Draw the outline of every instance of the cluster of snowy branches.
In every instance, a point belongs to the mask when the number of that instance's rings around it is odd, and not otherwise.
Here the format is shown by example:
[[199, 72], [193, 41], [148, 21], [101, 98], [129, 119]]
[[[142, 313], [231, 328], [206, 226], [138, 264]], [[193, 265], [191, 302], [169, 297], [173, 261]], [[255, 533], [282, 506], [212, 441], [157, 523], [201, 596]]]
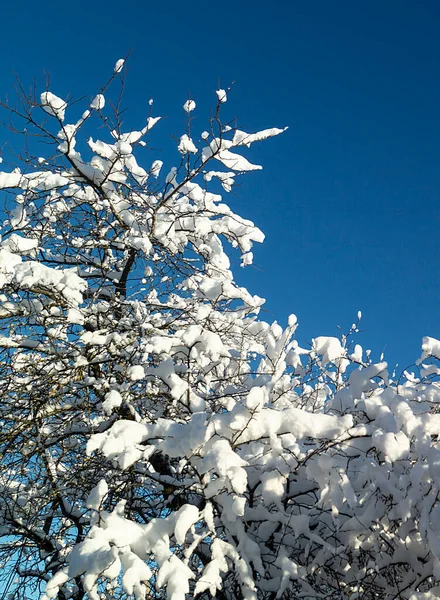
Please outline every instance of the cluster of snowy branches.
[[[71, 119], [78, 106], [47, 91], [36, 97], [23, 94], [20, 108], [9, 107], [17, 134], [36, 135], [45, 156], [24, 154], [22, 167], [0, 173], [4, 201], [0, 259], [0, 384], [0, 533], [4, 591], [21, 598], [42, 594], [45, 599], [75, 600], [114, 597], [241, 600], [305, 598], [427, 600], [440, 597], [440, 432], [439, 341], [426, 337], [416, 370], [394, 381], [384, 362], [373, 363], [368, 352], [352, 342], [358, 323], [342, 338], [317, 337], [306, 350], [295, 341], [296, 317], [290, 315], [286, 329], [258, 318], [263, 301], [235, 283], [227, 251], [240, 252], [243, 266], [252, 264], [252, 244], [264, 240], [262, 232], [224, 203], [218, 191], [230, 192], [238, 176], [259, 168], [242, 155], [251, 144], [282, 133], [278, 128], [250, 134], [222, 121], [228, 91], [218, 89], [215, 110], [206, 130], [196, 135], [191, 124], [195, 101], [185, 102], [188, 127], [176, 143], [177, 166], [166, 169], [148, 145], [160, 118], [150, 115], [138, 131], [125, 131], [119, 101], [109, 108], [106, 85], [79, 118]], [[120, 60], [109, 83], [124, 77], [124, 63]], [[99, 140], [88, 136], [92, 126], [98, 125]]]

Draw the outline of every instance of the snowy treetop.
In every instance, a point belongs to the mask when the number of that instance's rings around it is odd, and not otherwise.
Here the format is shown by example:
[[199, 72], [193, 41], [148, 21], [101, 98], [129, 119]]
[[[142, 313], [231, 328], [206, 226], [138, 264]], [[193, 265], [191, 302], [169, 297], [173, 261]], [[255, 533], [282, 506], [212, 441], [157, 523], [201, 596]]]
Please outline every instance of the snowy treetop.
[[[285, 132], [277, 127], [250, 134], [221, 120], [230, 103], [230, 90], [217, 89], [214, 117], [198, 134], [190, 123], [196, 104], [191, 98], [184, 103], [186, 126], [176, 138], [174, 164], [148, 144], [160, 131], [160, 117], [150, 116], [134, 130], [126, 130], [120, 113], [112, 116], [108, 85], [89, 99], [80, 119], [73, 119], [74, 106], [48, 90], [13, 114], [43, 136], [45, 155], [0, 173], [0, 188], [7, 199], [0, 240], [0, 366], [2, 386], [1, 426], [0, 525], [5, 560], [21, 552], [16, 570], [19, 593], [64, 600], [128, 595], [137, 598], [264, 600], [304, 598], [423, 600], [440, 597], [440, 411], [440, 341], [426, 336], [415, 369], [396, 378], [384, 360], [377, 362], [356, 342], [359, 320], [340, 338], [319, 335], [304, 349], [296, 341], [297, 317], [291, 314], [285, 327], [264, 321], [259, 314], [264, 301], [236, 283], [229, 258], [238, 250], [243, 267], [253, 262], [253, 244], [264, 240], [263, 232], [248, 219], [236, 214], [219, 192], [231, 192], [238, 178], [260, 168], [241, 154], [249, 146]], [[125, 77], [124, 59], [117, 60], [110, 83]]]

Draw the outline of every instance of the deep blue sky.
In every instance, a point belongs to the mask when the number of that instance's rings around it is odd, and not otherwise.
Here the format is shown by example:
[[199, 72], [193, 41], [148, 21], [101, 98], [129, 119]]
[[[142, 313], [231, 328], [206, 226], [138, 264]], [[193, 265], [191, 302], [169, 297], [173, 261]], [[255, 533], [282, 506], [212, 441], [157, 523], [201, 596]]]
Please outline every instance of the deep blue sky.
[[[163, 132], [181, 134], [184, 121], [181, 107], [190, 91], [200, 107], [199, 119], [206, 115], [213, 90], [235, 82], [227, 110], [250, 130], [289, 125], [289, 131], [281, 137], [253, 147], [251, 157], [266, 170], [248, 175], [234, 198], [227, 198], [239, 213], [255, 221], [267, 234], [266, 243], [255, 251], [257, 269], [237, 271], [237, 280], [267, 299], [268, 318], [285, 323], [288, 313], [297, 313], [300, 323], [299, 338], [303, 343], [317, 335], [336, 335], [338, 324], [347, 329], [359, 309], [363, 312], [361, 344], [404, 368], [418, 356], [422, 335], [440, 336], [438, 312], [440, 297], [440, 150], [440, 4], [436, 0], [286, 1], [182, 2], [117, 1], [68, 3], [50, 0], [39, 3], [27, 0], [2, 6], [2, 34], [0, 40], [0, 95], [12, 91], [14, 70], [25, 84], [44, 70], [51, 73], [53, 93], [92, 94], [106, 78], [116, 60], [132, 49], [126, 99], [133, 120], [143, 122], [148, 98], [155, 97], [155, 113], [169, 116]], [[157, 145], [163, 139], [157, 129]]]

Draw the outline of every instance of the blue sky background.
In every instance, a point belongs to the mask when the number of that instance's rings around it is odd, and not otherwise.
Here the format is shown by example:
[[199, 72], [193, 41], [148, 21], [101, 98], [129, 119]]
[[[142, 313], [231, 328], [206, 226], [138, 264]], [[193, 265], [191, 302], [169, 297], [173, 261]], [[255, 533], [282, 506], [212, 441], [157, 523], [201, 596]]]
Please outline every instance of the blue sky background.
[[51, 74], [51, 89], [56, 94], [93, 95], [111, 71], [116, 60], [132, 49], [125, 105], [131, 109], [127, 120], [142, 124], [152, 96], [156, 113], [170, 117], [155, 133], [158, 147], [163, 145], [164, 135], [182, 133], [186, 119], [181, 107], [189, 93], [198, 101], [197, 124], [202, 128], [213, 102], [213, 90], [235, 82], [227, 107], [229, 116], [237, 115], [241, 126], [250, 130], [289, 125], [289, 131], [279, 138], [252, 147], [251, 159], [264, 165], [264, 171], [246, 175], [235, 197], [227, 196], [234, 209], [260, 226], [268, 236], [264, 245], [255, 250], [255, 269], [236, 270], [237, 280], [268, 300], [266, 318], [284, 323], [292, 311], [300, 318], [299, 340], [303, 343], [317, 335], [336, 335], [338, 324], [347, 330], [359, 309], [363, 312], [361, 344], [403, 368], [417, 359], [422, 335], [439, 336], [440, 268], [440, 119], [440, 3], [434, 0], [286, 1], [163, 2], [63, 2], [48, 0], [42, 3], [24, 1], [2, 5], [2, 34], [0, 40], [0, 96], [11, 95], [15, 71], [26, 86], [44, 70]]

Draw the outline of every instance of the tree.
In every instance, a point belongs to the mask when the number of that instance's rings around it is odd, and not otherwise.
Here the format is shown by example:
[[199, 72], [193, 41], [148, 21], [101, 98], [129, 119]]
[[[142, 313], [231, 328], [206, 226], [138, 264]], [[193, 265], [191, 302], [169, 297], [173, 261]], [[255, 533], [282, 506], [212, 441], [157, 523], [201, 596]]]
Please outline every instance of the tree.
[[[221, 120], [228, 92], [218, 89], [216, 107], [207, 129], [196, 137], [192, 125], [193, 100], [186, 101], [187, 129], [177, 142], [179, 165], [162, 177], [161, 164], [147, 144], [158, 118], [150, 115], [140, 130], [125, 132], [121, 98], [108, 110], [109, 86], [125, 76], [124, 60], [119, 60], [111, 78], [78, 119], [72, 119], [78, 103], [61, 99], [47, 89], [38, 97], [21, 92], [21, 106], [8, 108], [15, 134], [24, 133], [30, 139], [20, 167], [0, 173], [4, 207], [0, 261], [1, 372], [0, 439], [1, 462], [0, 527], [4, 593], [19, 597], [74, 599], [129, 596], [180, 600], [186, 597], [254, 600], [258, 598], [421, 599], [440, 598], [440, 458], [439, 369], [440, 342], [425, 337], [417, 372], [390, 378], [385, 362], [374, 363], [353, 340], [358, 322], [341, 338], [319, 337], [305, 350], [293, 339], [298, 322], [292, 314], [286, 328], [258, 319], [262, 300], [235, 284], [225, 247], [233, 245], [245, 266], [252, 262], [251, 243], [263, 241], [262, 232], [223, 203], [218, 189], [230, 192], [238, 175], [258, 168], [240, 153], [247, 146], [283, 132], [273, 128], [251, 135]], [[100, 140], [89, 136], [98, 123]]]

